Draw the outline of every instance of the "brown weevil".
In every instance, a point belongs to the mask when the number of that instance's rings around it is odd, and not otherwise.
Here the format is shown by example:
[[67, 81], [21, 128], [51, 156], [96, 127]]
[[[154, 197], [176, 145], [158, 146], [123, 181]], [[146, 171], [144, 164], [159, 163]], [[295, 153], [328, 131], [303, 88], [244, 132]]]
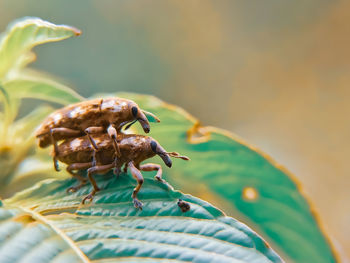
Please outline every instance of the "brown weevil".
[[146, 115], [152, 116], [159, 123], [159, 119], [151, 113], [141, 110], [137, 104], [130, 100], [116, 97], [103, 99], [102, 98], [90, 100], [70, 105], [56, 111], [49, 115], [39, 127], [36, 132], [36, 136], [40, 147], [44, 148], [52, 144], [54, 145], [54, 152], [53, 156], [55, 169], [59, 171], [57, 160], [58, 150], [57, 141], [79, 136], [87, 135], [92, 146], [97, 150], [97, 145], [90, 135], [92, 134], [108, 132], [109, 137], [113, 139], [113, 145], [118, 157], [120, 153], [117, 143], [116, 138], [124, 125], [129, 124], [126, 129], [130, 127], [134, 122], [139, 121], [145, 133], [150, 132], [150, 126]]
[[58, 147], [57, 159], [64, 163], [68, 164], [67, 171], [80, 180], [80, 184], [75, 187], [70, 187], [67, 191], [75, 191], [85, 184], [86, 180], [75, 171], [87, 169], [88, 178], [93, 187], [93, 191], [82, 200], [83, 204], [87, 199], [92, 200], [96, 192], [100, 190], [93, 177], [94, 174], [103, 174], [113, 169], [115, 174], [119, 175], [123, 166], [123, 171], [126, 172], [128, 167], [133, 177], [137, 180], [137, 185], [133, 191], [132, 196], [134, 207], [142, 209], [142, 203], [137, 199], [137, 195], [143, 183], [143, 177], [140, 171], [157, 171], [155, 177], [158, 181], [165, 182], [162, 178], [162, 169], [161, 165], [152, 163], [140, 164], [143, 161], [157, 155], [161, 158], [168, 167], [173, 166], [170, 157], [180, 158], [184, 160], [189, 160], [187, 156], [182, 156], [178, 153], [174, 152], [166, 152], [156, 140], [148, 136], [132, 134], [124, 134], [120, 133], [117, 137], [117, 141], [121, 155], [117, 157], [114, 150], [113, 141], [107, 134], [99, 134], [94, 136], [94, 140], [99, 150], [95, 150], [91, 145], [87, 136], [67, 140], [61, 143]]

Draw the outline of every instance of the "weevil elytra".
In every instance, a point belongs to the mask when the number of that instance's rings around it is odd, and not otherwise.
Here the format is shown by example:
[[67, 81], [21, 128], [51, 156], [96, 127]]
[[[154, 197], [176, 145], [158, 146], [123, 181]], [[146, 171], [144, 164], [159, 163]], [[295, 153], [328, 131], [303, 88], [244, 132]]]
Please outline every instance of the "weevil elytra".
[[143, 177], [140, 171], [157, 171], [155, 177], [158, 181], [165, 182], [162, 178], [162, 167], [158, 164], [149, 163], [145, 164], [139, 164], [143, 161], [157, 155], [161, 158], [168, 167], [173, 166], [170, 157], [180, 158], [184, 160], [189, 160], [187, 156], [182, 156], [178, 153], [174, 152], [166, 152], [162, 146], [155, 140], [151, 137], [147, 136], [132, 134], [121, 134], [117, 135], [117, 142], [121, 153], [120, 157], [116, 157], [112, 139], [106, 134], [100, 134], [93, 136], [98, 149], [97, 151], [92, 147], [87, 136], [67, 140], [61, 143], [58, 147], [58, 153], [57, 158], [62, 162], [68, 164], [67, 171], [80, 180], [80, 184], [75, 187], [71, 187], [66, 190], [75, 191], [85, 184], [86, 180], [75, 171], [87, 169], [88, 178], [93, 186], [92, 192], [83, 199], [83, 204], [87, 199], [92, 200], [96, 192], [100, 190], [95, 181], [92, 175], [99, 174], [103, 174], [113, 169], [118, 176], [123, 166], [124, 173], [129, 169], [132, 175], [137, 181], [137, 185], [133, 191], [132, 195], [134, 207], [142, 209], [142, 203], [137, 199], [137, 195], [143, 183]]
[[97, 150], [97, 146], [90, 134], [107, 132], [109, 136], [113, 139], [113, 144], [118, 157], [120, 154], [116, 138], [123, 126], [129, 123], [128, 127], [137, 121], [139, 121], [145, 133], [150, 132], [150, 126], [145, 113], [151, 116], [159, 122], [159, 119], [151, 113], [141, 110], [137, 104], [131, 100], [114, 97], [116, 98], [96, 99], [73, 104], [58, 110], [49, 115], [39, 127], [36, 132], [36, 137], [38, 138], [39, 146], [43, 148], [53, 144], [54, 146], [54, 153], [53, 157], [54, 161], [55, 169], [59, 170], [56, 156], [58, 153], [57, 141], [79, 136], [87, 135], [92, 146]]

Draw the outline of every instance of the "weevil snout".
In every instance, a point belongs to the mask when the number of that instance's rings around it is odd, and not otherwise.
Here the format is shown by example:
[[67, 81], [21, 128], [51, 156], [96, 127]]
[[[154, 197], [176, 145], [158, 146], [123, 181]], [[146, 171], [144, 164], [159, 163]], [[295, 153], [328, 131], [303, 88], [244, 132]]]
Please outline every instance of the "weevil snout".
[[166, 151], [159, 145], [155, 141], [151, 141], [150, 145], [153, 152], [160, 156], [166, 165], [170, 168], [172, 165], [172, 159], [171, 161], [170, 157]]
[[163, 155], [161, 157], [166, 165], [170, 168], [172, 167], [172, 160], [170, 158], [167, 154]]
[[160, 156], [166, 165], [167, 166], [170, 168], [172, 167], [172, 161], [166, 152], [162, 153], [164, 152], [158, 152], [157, 154]]
[[132, 110], [132, 114], [135, 119], [135, 120], [139, 121], [145, 133], [149, 133], [150, 131], [150, 125], [146, 116], [138, 107], [134, 106], [133, 106], [131, 110]]
[[150, 125], [147, 123], [143, 123], [143, 121], [139, 119], [139, 123], [140, 122], [143, 129], [145, 133], [149, 133], [150, 131]]
[[140, 123], [145, 133], [149, 133], [150, 131], [150, 125], [145, 115], [145, 114], [140, 111], [138, 120]]

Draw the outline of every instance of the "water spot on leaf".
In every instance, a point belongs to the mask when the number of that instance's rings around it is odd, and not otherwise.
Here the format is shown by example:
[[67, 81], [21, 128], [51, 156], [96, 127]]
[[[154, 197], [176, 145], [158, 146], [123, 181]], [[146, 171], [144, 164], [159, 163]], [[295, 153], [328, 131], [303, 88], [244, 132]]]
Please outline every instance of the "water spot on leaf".
[[259, 194], [258, 193], [257, 189], [253, 187], [245, 187], [242, 192], [242, 195], [245, 200], [250, 201], [255, 201], [258, 197]]

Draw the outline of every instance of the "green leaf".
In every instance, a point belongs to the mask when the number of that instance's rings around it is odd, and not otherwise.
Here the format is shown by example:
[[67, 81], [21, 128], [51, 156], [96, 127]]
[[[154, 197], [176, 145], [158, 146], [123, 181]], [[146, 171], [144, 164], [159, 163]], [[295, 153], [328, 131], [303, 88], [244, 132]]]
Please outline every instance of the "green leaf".
[[11, 71], [16, 72], [17, 72], [24, 68], [29, 64], [35, 61], [36, 60], [36, 56], [35, 53], [30, 51], [31, 52], [24, 53], [17, 59], [16, 64], [12, 66]]
[[[146, 179], [138, 197], [145, 203], [142, 211], [135, 209], [132, 203], [131, 194], [136, 183], [129, 174], [121, 174], [117, 179], [112, 172], [104, 176], [96, 176], [97, 182], [102, 189], [95, 197], [94, 204], [80, 205], [82, 198], [92, 190], [92, 186], [86, 186], [71, 195], [64, 190], [76, 183], [76, 179], [60, 180], [46, 180], [4, 202], [3, 206], [0, 210], [0, 258], [2, 263], [15, 261], [30, 262], [88, 262], [93, 261], [114, 262], [120, 260], [130, 262], [161, 262], [162, 260], [204, 262], [281, 262], [279, 256], [256, 234], [245, 225], [225, 215], [210, 204], [199, 199], [173, 190], [167, 185], [151, 179]], [[179, 198], [189, 203], [191, 208], [188, 212], [182, 212], [177, 204]]]
[[0, 83], [0, 101], [2, 102], [3, 106], [4, 116], [5, 120], [2, 121], [6, 122], [12, 122], [15, 118], [17, 114], [18, 110], [18, 100], [14, 100], [2, 83]]
[[61, 84], [50, 79], [32, 74], [33, 75], [21, 75], [14, 79], [4, 82], [4, 87], [11, 96], [11, 97], [20, 99], [25, 98], [31, 98], [40, 99], [57, 103], [65, 105], [78, 102], [83, 99], [81, 96], [71, 89]]
[[33, 61], [33, 57], [30, 53], [30, 51], [34, 46], [45, 43], [63, 40], [72, 36], [80, 35], [81, 32], [77, 29], [64, 25], [55, 25], [46, 21], [44, 21], [38, 18], [27, 17], [14, 21], [3, 34], [0, 43], [0, 79], [3, 79], [12, 68], [22, 67], [27, 64]]
[[[118, 93], [117, 96], [131, 99], [138, 103], [141, 108], [157, 115], [161, 120], [161, 124], [152, 126], [150, 135], [159, 141], [166, 150], [179, 152], [190, 157], [192, 161], [184, 164], [176, 160], [174, 164], [175, 169], [168, 172], [166, 178], [178, 188], [212, 202], [232, 216], [240, 219], [250, 224], [277, 249], [281, 254], [295, 262], [336, 262], [335, 255], [328, 240], [324, 235], [316, 218], [309, 204], [300, 191], [299, 187], [290, 174], [264, 154], [228, 132], [211, 127], [202, 127], [197, 120], [182, 109], [165, 103], [154, 97], [125, 93]], [[143, 133], [137, 124], [132, 127], [138, 133]]]
[[[23, 169], [18, 170], [17, 167], [21, 165], [22, 161], [28, 157], [28, 155], [34, 152], [35, 138], [33, 134], [34, 130], [47, 115], [52, 111], [52, 107], [42, 106], [37, 108], [22, 118], [17, 120], [5, 130], [7, 134], [4, 138], [0, 138], [0, 165], [1, 169], [0, 178], [0, 191], [2, 197], [7, 197], [16, 191], [25, 189], [27, 187], [31, 186], [40, 179], [47, 178], [43, 176], [41, 172], [41, 176], [37, 173], [26, 180], [23, 178], [18, 178], [23, 174], [28, 175], [34, 173], [32, 165], [28, 166], [29, 172], [24, 172]], [[44, 166], [39, 169], [35, 171], [41, 171], [48, 164], [43, 162]], [[45, 152], [44, 157], [48, 156], [47, 150]], [[38, 158], [40, 155], [36, 154]], [[36, 152], [42, 152], [41, 150]]]
[[1, 128], [0, 147], [0, 153], [1, 151], [2, 146], [6, 145], [5, 141], [8, 136], [8, 131], [11, 124], [15, 119], [18, 112], [19, 104], [19, 103], [18, 99], [13, 99], [4, 87], [2, 83], [0, 81], [0, 100], [2, 103], [3, 111], [3, 115], [0, 117], [2, 117], [0, 121]]
[[[0, 178], [0, 192], [2, 197], [7, 197], [18, 191], [33, 185], [37, 181], [47, 178], [46, 174], [47, 170], [44, 169], [49, 163], [42, 161], [40, 168], [33, 169], [33, 162], [28, 166], [22, 162], [35, 151], [35, 143], [34, 130], [47, 115], [52, 112], [52, 108], [47, 106], [39, 106], [22, 118], [17, 120], [4, 131], [3, 136], [6, 130], [6, 136], [0, 138], [0, 165], [1, 169]], [[47, 150], [39, 149], [36, 152], [36, 157], [46, 158], [51, 159], [48, 155]], [[23, 169], [18, 169], [18, 166], [23, 166]], [[44, 177], [41, 171], [45, 171], [45, 175]], [[29, 174], [34, 175], [29, 178]], [[50, 163], [50, 168], [52, 167], [52, 163]], [[26, 167], [28, 171], [24, 171]], [[24, 174], [27, 178], [23, 177]]]
[[[57, 103], [64, 105], [81, 101], [82, 97], [72, 90], [65, 86], [53, 80], [46, 74], [24, 68], [30, 63], [35, 60], [35, 54], [30, 50], [35, 46], [44, 43], [62, 40], [74, 35], [79, 35], [80, 31], [71, 27], [51, 24], [38, 18], [25, 18], [13, 22], [2, 35], [0, 41], [0, 99], [3, 112], [0, 113], [0, 165], [2, 172], [0, 175], [0, 191], [2, 196], [9, 196], [15, 191], [21, 189], [25, 186], [31, 185], [38, 180], [46, 178], [47, 166], [43, 165], [39, 168], [25, 172], [18, 168], [28, 156], [34, 154], [35, 139], [32, 133], [34, 129], [38, 124], [52, 110], [45, 107], [39, 108], [18, 121], [17, 115], [21, 102], [23, 98], [31, 98], [40, 99]], [[42, 156], [36, 152], [35, 159], [41, 159], [49, 154], [46, 151]]]
[[[19, 119], [18, 119], [12, 124], [11, 129], [12, 136], [17, 137], [17, 142], [19, 138], [23, 137], [24, 134], [29, 135], [33, 134], [35, 130], [44, 119], [47, 115], [53, 111], [53, 108], [48, 106], [39, 106], [23, 117]], [[25, 139], [34, 139], [34, 136], [25, 136]]]
[[[13, 196], [16, 193], [33, 186], [36, 183], [49, 178], [71, 178], [67, 171], [63, 171], [60, 173], [52, 173], [53, 165], [52, 158], [49, 154], [49, 151], [40, 149], [36, 154], [29, 157], [21, 161], [13, 174], [11, 174], [10, 178], [6, 178], [6, 184], [3, 183], [0, 188], [1, 197], [6, 198]], [[4, 168], [9, 165], [6, 163], [1, 165]], [[3, 175], [1, 173], [0, 179]]]

